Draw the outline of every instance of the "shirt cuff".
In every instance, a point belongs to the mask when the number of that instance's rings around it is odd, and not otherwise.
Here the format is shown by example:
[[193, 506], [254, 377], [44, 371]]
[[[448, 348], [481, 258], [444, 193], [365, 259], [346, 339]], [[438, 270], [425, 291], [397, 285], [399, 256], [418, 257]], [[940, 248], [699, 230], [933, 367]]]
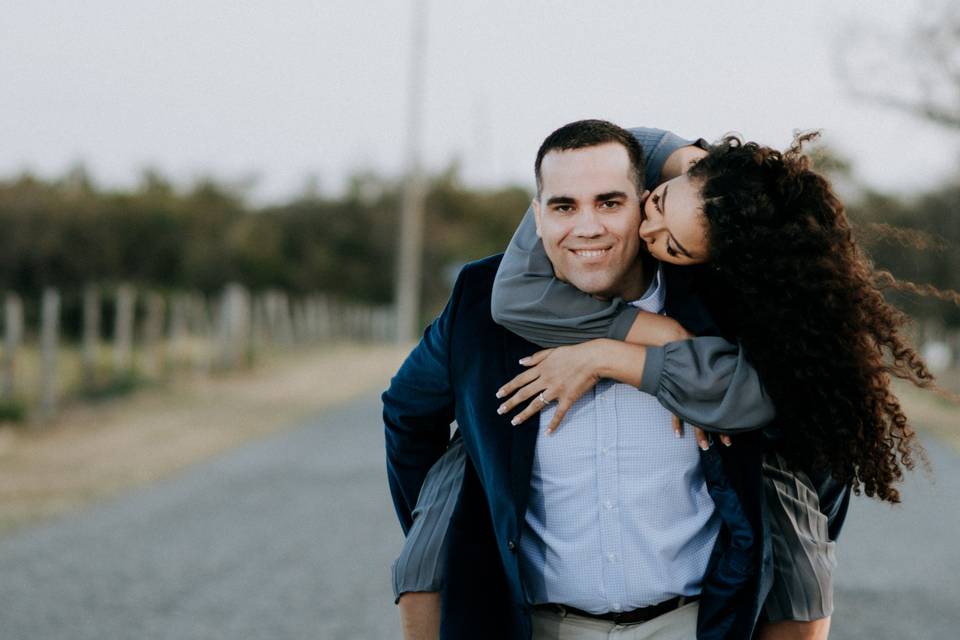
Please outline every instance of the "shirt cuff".
[[639, 313], [640, 309], [629, 305], [624, 305], [612, 322], [607, 333], [607, 337], [615, 340], [624, 341]]
[[639, 390], [656, 397], [660, 385], [660, 381], [665, 361], [665, 348], [658, 346], [647, 346], [646, 351], [644, 368], [641, 379]]

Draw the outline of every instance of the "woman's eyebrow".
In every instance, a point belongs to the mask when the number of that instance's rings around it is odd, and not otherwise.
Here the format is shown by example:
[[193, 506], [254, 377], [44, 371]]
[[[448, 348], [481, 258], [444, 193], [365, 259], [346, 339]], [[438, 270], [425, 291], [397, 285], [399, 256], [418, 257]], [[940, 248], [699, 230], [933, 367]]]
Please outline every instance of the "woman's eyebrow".
[[[663, 194], [660, 199], [659, 205], [661, 214], [666, 222], [666, 201], [669, 188], [668, 183], [664, 188]], [[668, 227], [667, 231], [678, 251], [691, 259], [695, 258], [680, 244], [672, 233]]]

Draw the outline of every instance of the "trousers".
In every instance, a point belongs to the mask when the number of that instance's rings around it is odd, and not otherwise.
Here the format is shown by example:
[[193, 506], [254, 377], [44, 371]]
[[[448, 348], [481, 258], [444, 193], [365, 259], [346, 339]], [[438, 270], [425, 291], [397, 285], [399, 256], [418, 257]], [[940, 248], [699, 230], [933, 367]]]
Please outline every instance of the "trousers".
[[532, 615], [533, 631], [533, 640], [694, 640], [696, 636], [696, 627], [699, 603], [693, 602], [646, 622], [626, 625], [567, 613], [563, 614], [551, 611], [535, 610]]

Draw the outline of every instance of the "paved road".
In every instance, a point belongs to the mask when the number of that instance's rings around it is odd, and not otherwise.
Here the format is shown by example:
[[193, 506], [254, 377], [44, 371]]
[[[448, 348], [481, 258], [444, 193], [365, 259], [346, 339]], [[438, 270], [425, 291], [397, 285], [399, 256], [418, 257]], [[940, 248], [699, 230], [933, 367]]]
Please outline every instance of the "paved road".
[[[0, 639], [171, 639], [396, 639], [399, 621], [389, 591], [388, 566], [401, 541], [386, 492], [379, 411], [376, 397], [370, 397], [297, 428], [245, 446], [167, 481], [87, 510], [0, 539]], [[937, 473], [935, 486], [916, 478], [908, 488], [904, 507], [892, 509], [864, 501], [856, 502], [841, 547], [841, 574], [833, 636], [836, 640], [898, 638], [954, 639], [960, 626], [960, 551], [954, 541], [960, 531], [960, 457], [931, 442], [930, 451]]]
[[214, 639], [373, 639], [398, 637], [399, 623], [389, 584], [389, 563], [403, 539], [386, 488], [380, 409], [375, 396], [325, 415], [302, 427], [248, 444], [177, 477], [81, 513], [0, 539], [0, 640]]
[[839, 567], [832, 640], [902, 639], [907, 640], [953, 640], [960, 637], [960, 456], [936, 441], [925, 440], [933, 471], [932, 477], [916, 472], [909, 477], [903, 492], [901, 505], [890, 506], [862, 498], [854, 502], [839, 544]]

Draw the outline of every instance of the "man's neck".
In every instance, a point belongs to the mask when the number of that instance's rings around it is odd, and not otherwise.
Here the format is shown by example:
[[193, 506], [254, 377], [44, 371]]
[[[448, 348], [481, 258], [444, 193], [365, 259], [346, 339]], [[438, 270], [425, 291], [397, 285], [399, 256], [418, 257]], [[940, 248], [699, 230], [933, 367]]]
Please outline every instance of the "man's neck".
[[654, 258], [644, 251], [637, 258], [636, 265], [624, 278], [622, 290], [614, 295], [621, 297], [626, 301], [630, 302], [640, 299], [649, 288], [655, 277], [658, 269], [658, 263]]

